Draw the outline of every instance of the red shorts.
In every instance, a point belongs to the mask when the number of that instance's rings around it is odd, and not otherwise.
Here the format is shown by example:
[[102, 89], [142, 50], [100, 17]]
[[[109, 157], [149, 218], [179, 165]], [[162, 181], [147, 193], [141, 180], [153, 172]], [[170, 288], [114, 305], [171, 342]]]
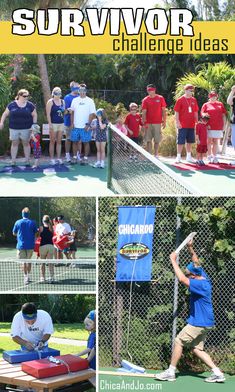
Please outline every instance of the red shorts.
[[197, 144], [197, 152], [200, 153], [206, 153], [208, 149], [207, 150], [207, 145], [203, 145], [199, 144], [198, 146]]

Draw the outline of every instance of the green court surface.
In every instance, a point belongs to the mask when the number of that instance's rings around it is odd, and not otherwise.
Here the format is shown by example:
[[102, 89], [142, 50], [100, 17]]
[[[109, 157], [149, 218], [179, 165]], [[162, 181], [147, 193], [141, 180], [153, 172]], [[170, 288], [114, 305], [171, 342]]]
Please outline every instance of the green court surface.
[[[31, 266], [30, 283], [25, 285], [21, 262], [16, 262], [16, 249], [7, 247], [0, 248], [0, 292], [17, 293], [48, 292], [81, 292], [86, 293], [95, 292], [96, 288], [96, 253], [95, 248], [80, 248], [76, 253], [76, 260], [66, 260], [65, 257], [61, 260], [55, 260], [53, 284], [49, 280], [49, 268], [47, 264], [45, 265], [46, 277], [45, 283], [40, 282], [41, 272], [40, 274], [41, 266], [40, 259], [37, 260], [32, 260]], [[35, 253], [32, 257], [35, 259]]]
[[[235, 376], [226, 375], [226, 381], [220, 384], [208, 383], [204, 382], [204, 379], [209, 376], [209, 373], [197, 373], [179, 374], [179, 372], [175, 382], [163, 382], [156, 380], [152, 377], [148, 378], [144, 377], [120, 376], [107, 375], [99, 374], [99, 391], [117, 390], [120, 391], [152, 391], [175, 392], [181, 392], [185, 391], [196, 392], [213, 392], [211, 391], [232, 392], [235, 388]], [[158, 373], [161, 371], [147, 371], [147, 373], [152, 374]], [[100, 369], [105, 370], [115, 371], [115, 369]]]
[[235, 196], [235, 170], [234, 168], [223, 170], [206, 170], [204, 171], [200, 170], [190, 169], [190, 164], [186, 166], [188, 166], [190, 170], [181, 170], [171, 164], [175, 161], [173, 159], [161, 160], [176, 173], [184, 180], [185, 180], [192, 186], [198, 190], [199, 194], [205, 196]]
[[[77, 164], [69, 166], [69, 171], [55, 173], [51, 175], [47, 175], [41, 172], [6, 173], [0, 173], [0, 196], [38, 196], [38, 197], [51, 195], [49, 196], [91, 196], [112, 195], [112, 193], [107, 187], [107, 169], [97, 169], [89, 165], [82, 166]], [[7, 164], [2, 162], [1, 160], [0, 169], [1, 169]]]

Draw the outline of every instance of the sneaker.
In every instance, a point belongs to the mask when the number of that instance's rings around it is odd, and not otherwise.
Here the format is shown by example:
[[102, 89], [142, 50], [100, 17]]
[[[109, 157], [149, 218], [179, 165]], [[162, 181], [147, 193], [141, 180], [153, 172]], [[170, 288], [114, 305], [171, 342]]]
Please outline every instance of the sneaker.
[[81, 157], [79, 153], [78, 152], [76, 159], [78, 160], [76, 161], [81, 161]]
[[159, 156], [157, 155], [154, 156], [156, 157], [154, 158], [159, 159]]
[[28, 285], [29, 283], [29, 279], [26, 275], [26, 277], [24, 277], [24, 285]]
[[195, 159], [191, 157], [187, 157], [189, 158], [186, 158], [186, 162], [191, 163], [195, 163]]
[[55, 159], [51, 159], [50, 162], [51, 165], [55, 165], [56, 163]]
[[105, 166], [104, 162], [101, 162], [100, 167], [101, 169], [105, 168]]
[[217, 164], [220, 162], [218, 160], [216, 156], [215, 158], [214, 156], [213, 161], [212, 163]]
[[196, 163], [196, 165], [201, 166], [201, 162], [202, 161], [198, 160], [194, 163]]
[[208, 156], [207, 159], [208, 159], [208, 163], [213, 163], [213, 156]]
[[57, 160], [59, 164], [63, 164], [63, 160], [61, 159], [59, 159]]
[[175, 381], [176, 379], [175, 374], [170, 373], [168, 369], [167, 370], [161, 373], [155, 375], [154, 378], [161, 381]]
[[219, 375], [219, 376], [214, 374], [214, 373], [203, 381], [206, 381], [204, 382], [213, 383], [217, 383], [215, 382], [221, 383], [225, 381], [226, 380], [224, 376], [224, 374]]
[[16, 161], [11, 161], [10, 166], [15, 167], [16, 165]]
[[93, 166], [95, 168], [100, 168], [101, 167], [101, 163], [97, 161]]
[[74, 156], [71, 161], [71, 164], [77, 164], [77, 158], [78, 157]]
[[235, 165], [235, 161], [231, 161], [230, 164], [231, 165]]
[[66, 161], [67, 163], [71, 163], [71, 159], [70, 155], [66, 155]]
[[40, 283], [45, 283], [45, 278], [43, 277], [40, 278]]
[[181, 157], [176, 157], [175, 163], [178, 164], [176, 163], [181, 163]]
[[202, 166], [205, 166], [205, 162], [202, 160], [200, 161]]

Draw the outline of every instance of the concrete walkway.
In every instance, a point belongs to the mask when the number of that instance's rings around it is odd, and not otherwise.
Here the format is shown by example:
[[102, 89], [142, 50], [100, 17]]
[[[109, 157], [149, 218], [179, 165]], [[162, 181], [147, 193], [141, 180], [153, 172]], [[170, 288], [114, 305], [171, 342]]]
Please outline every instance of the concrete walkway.
[[[87, 344], [87, 341], [79, 340], [69, 339], [61, 338], [51, 337], [50, 340], [51, 343], [63, 344], [77, 346], [83, 346]], [[10, 337], [10, 333], [0, 333], [0, 337]]]

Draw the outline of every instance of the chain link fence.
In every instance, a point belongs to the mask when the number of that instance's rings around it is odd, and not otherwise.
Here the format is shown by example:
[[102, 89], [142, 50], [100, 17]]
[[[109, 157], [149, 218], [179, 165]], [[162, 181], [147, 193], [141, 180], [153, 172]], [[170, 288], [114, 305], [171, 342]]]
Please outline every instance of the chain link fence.
[[[164, 369], [169, 363], [175, 335], [186, 324], [189, 308], [189, 294], [187, 288], [180, 284], [175, 277], [168, 256], [191, 231], [197, 231], [194, 247], [213, 283], [213, 303], [216, 322], [216, 326], [210, 333], [206, 342], [205, 350], [211, 355], [216, 364], [226, 372], [235, 373], [235, 246], [235, 198], [207, 198], [185, 197], [181, 198], [167, 197], [158, 198], [154, 197], [122, 197], [118, 198], [99, 198], [99, 363], [100, 367], [119, 366], [122, 359], [126, 359], [146, 368]], [[153, 245], [152, 282], [134, 282], [131, 296], [130, 292], [130, 283], [115, 282], [115, 272], [118, 223], [117, 218], [119, 205], [154, 205], [158, 207], [156, 212]], [[180, 370], [192, 369], [196, 371], [205, 370], [204, 365], [192, 355], [190, 351], [186, 351], [178, 366]], [[190, 260], [187, 248], [180, 253], [180, 265], [183, 269]]]

